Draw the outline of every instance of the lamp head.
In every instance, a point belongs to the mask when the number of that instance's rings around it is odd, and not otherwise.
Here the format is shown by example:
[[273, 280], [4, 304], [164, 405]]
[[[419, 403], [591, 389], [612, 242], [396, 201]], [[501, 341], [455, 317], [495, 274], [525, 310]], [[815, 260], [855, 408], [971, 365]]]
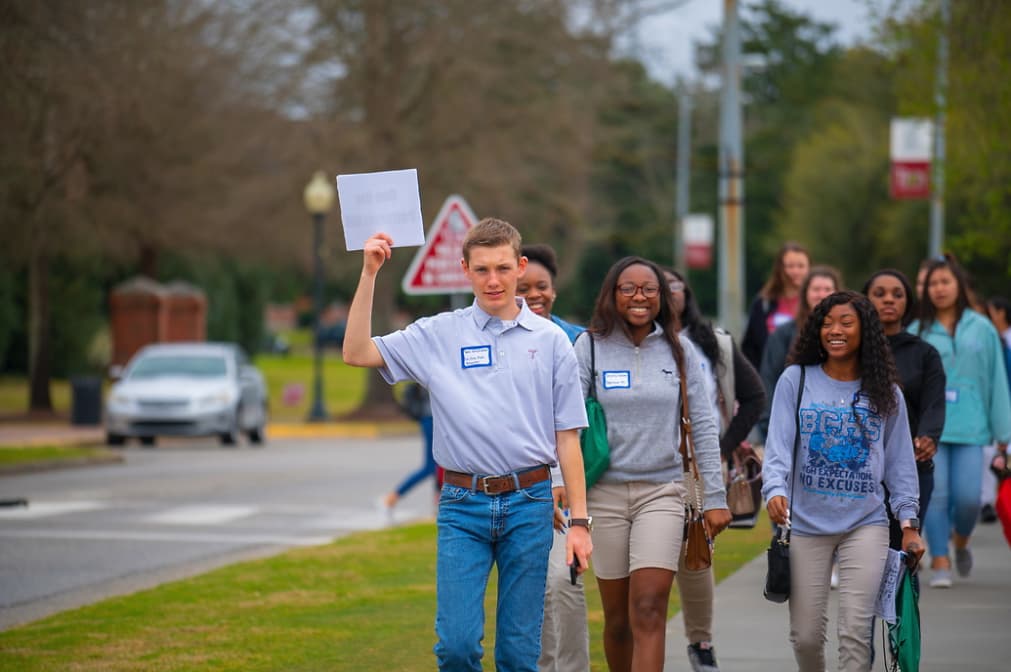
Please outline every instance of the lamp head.
[[326, 176], [323, 171], [317, 171], [305, 188], [303, 195], [305, 207], [312, 214], [322, 214], [330, 210], [335, 197], [335, 190]]

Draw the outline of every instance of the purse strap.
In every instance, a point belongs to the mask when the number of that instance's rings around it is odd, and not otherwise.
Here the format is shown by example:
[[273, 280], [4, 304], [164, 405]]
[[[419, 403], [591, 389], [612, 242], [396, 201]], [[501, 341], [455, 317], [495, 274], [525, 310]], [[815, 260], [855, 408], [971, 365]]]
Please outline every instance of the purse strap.
[[591, 382], [587, 392], [588, 397], [597, 399], [596, 386], [595, 348], [593, 335], [589, 330], [585, 330], [576, 337], [576, 342], [585, 334], [590, 341], [591, 373]]
[[[679, 448], [682, 458], [684, 470], [688, 477], [694, 479], [700, 486], [701, 480], [697, 464], [690, 416], [688, 411], [687, 398], [687, 389], [683, 367], [679, 371], [681, 399], [680, 408], [680, 444]], [[693, 487], [695, 498], [694, 506], [696, 511], [699, 515], [703, 510], [701, 487]]]
[[[806, 367], [800, 364], [800, 378], [798, 388], [795, 412], [795, 435], [792, 452], [791, 471], [791, 482], [789, 504], [792, 508], [794, 505], [794, 500], [793, 496], [796, 479], [796, 463], [800, 440], [800, 407], [802, 399], [806, 375]], [[792, 526], [787, 528], [786, 537], [786, 543], [789, 543], [792, 529]]]

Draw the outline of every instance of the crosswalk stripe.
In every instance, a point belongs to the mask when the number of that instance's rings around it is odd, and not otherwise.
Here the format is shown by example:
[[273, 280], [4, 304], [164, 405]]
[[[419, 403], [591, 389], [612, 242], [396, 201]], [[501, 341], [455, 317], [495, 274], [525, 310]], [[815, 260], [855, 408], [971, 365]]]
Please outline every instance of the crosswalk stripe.
[[221, 524], [250, 516], [258, 511], [257, 507], [245, 506], [211, 505], [191, 505], [167, 510], [151, 516], [147, 520], [154, 523], [184, 525], [206, 525]]
[[98, 530], [40, 529], [0, 530], [0, 538], [17, 539], [67, 539], [121, 541], [163, 541], [170, 542], [227, 544], [273, 544], [291, 546], [312, 546], [330, 543], [335, 537], [321, 535], [301, 536], [292, 536], [261, 534], [242, 534], [185, 532]]
[[32, 519], [78, 512], [98, 510], [109, 506], [98, 501], [38, 501], [30, 500], [26, 506], [0, 508], [0, 519]]

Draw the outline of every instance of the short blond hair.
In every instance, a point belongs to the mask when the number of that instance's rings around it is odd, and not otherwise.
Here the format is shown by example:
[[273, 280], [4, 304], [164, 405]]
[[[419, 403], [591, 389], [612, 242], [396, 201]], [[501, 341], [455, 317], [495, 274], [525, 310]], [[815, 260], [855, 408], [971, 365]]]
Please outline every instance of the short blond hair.
[[467, 232], [462, 245], [462, 250], [464, 261], [469, 263], [470, 250], [475, 247], [498, 247], [504, 245], [511, 246], [518, 260], [521, 255], [522, 238], [518, 230], [512, 225], [506, 221], [494, 218], [485, 218]]

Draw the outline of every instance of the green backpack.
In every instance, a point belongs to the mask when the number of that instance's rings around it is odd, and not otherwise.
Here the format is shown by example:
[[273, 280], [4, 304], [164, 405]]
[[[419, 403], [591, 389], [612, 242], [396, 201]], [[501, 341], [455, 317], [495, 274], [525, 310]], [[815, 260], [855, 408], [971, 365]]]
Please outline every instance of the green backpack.
[[588, 427], [581, 432], [580, 442], [585, 474], [585, 486], [588, 491], [607, 470], [610, 464], [605, 413], [596, 396], [596, 384], [595, 351], [593, 335], [589, 335], [590, 340], [591, 364], [591, 382], [585, 401], [585, 407], [588, 423]]

